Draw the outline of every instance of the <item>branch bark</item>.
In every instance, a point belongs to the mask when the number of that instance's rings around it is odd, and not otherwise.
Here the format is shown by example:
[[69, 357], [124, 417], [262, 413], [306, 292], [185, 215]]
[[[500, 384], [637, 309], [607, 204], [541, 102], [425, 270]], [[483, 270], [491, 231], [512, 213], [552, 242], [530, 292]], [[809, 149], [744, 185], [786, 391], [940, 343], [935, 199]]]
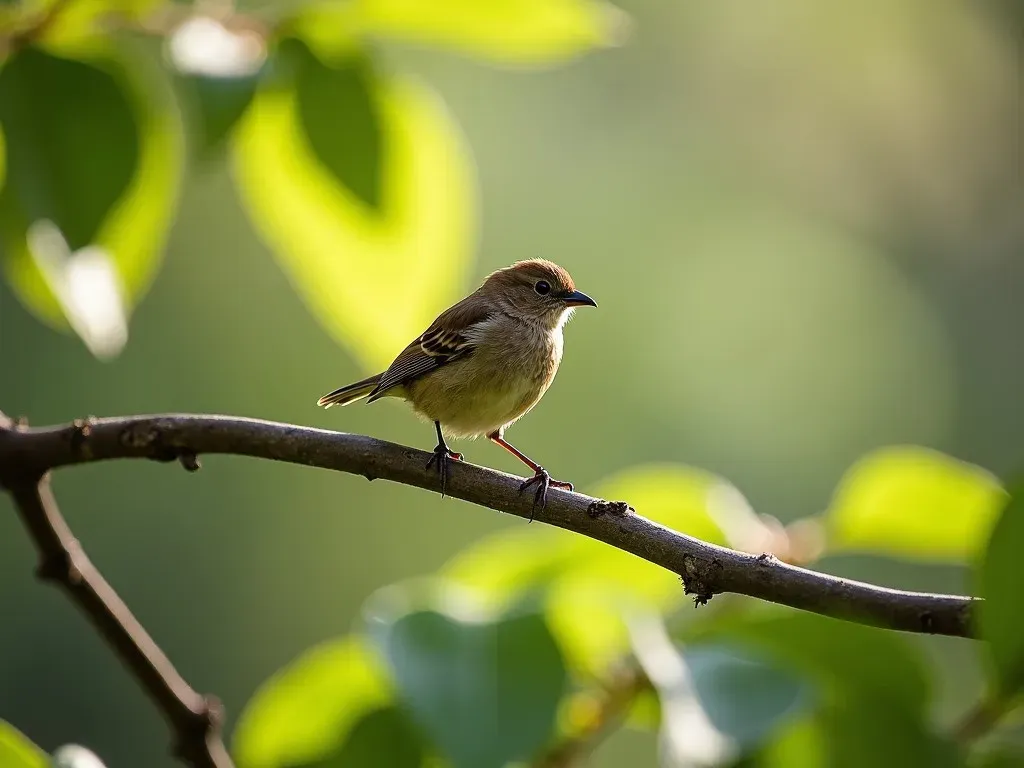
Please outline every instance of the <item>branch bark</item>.
[[232, 762], [221, 738], [222, 707], [216, 699], [198, 694], [184, 680], [113, 589], [90, 561], [60, 512], [50, 486], [48, 474], [39, 474], [36, 468], [11, 469], [17, 464], [6, 457], [0, 464], [0, 482], [10, 494], [25, 526], [37, 547], [40, 558], [37, 576], [60, 586], [70, 598], [90, 619], [168, 719], [175, 734], [173, 753], [187, 764], [199, 768], [231, 768]]
[[[896, 630], [967, 637], [973, 636], [972, 616], [979, 599], [965, 596], [908, 592], [845, 579], [786, 564], [768, 554], [757, 556], [718, 546], [670, 530], [635, 513], [626, 503], [608, 501], [552, 488], [546, 508], [538, 511], [535, 519], [597, 539], [669, 570], [681, 576], [685, 591], [702, 604], [718, 593], [733, 592], [828, 616]], [[197, 468], [199, 454], [234, 454], [336, 470], [440, 491], [437, 474], [426, 469], [429, 453], [365, 436], [251, 419], [200, 415], [154, 415], [77, 421], [71, 425], [0, 431], [0, 468], [13, 467], [40, 475], [53, 468], [112, 459], [135, 458], [181, 462], [189, 469]], [[446, 489], [447, 495], [527, 519], [531, 513], [532, 496], [519, 494], [520, 478], [461, 462], [452, 466]]]

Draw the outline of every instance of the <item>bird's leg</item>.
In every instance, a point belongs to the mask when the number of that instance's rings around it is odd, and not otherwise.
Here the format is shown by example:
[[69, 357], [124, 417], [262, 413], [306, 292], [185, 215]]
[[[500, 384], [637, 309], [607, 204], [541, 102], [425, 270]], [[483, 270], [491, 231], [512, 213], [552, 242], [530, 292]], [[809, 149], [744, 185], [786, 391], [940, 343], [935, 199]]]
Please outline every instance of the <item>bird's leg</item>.
[[434, 422], [438, 440], [438, 444], [435, 448], [431, 457], [425, 468], [430, 469], [436, 462], [440, 479], [442, 498], [445, 494], [449, 468], [448, 461], [463, 461], [463, 455], [453, 451], [448, 447], [444, 439], [439, 421]]
[[487, 436], [490, 440], [508, 451], [533, 470], [534, 476], [523, 482], [520, 487], [520, 494], [533, 483], [538, 485], [535, 495], [533, 508], [529, 520], [532, 523], [537, 507], [543, 509], [546, 504], [547, 491], [549, 487], [555, 487], [573, 491], [574, 487], [572, 483], [553, 479], [550, 475], [542, 466], [535, 462], [504, 439], [499, 430]]

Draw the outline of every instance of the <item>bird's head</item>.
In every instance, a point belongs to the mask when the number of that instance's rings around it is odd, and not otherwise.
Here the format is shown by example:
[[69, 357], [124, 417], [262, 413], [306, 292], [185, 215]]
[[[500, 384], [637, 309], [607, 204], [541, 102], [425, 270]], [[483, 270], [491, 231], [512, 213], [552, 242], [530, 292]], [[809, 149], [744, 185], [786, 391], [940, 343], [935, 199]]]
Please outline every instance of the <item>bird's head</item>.
[[491, 295], [503, 310], [511, 315], [540, 322], [551, 328], [556, 328], [564, 323], [576, 306], [598, 306], [593, 299], [576, 289], [573, 279], [565, 269], [549, 261], [538, 259], [533, 259], [519, 262], [490, 274], [480, 290]]

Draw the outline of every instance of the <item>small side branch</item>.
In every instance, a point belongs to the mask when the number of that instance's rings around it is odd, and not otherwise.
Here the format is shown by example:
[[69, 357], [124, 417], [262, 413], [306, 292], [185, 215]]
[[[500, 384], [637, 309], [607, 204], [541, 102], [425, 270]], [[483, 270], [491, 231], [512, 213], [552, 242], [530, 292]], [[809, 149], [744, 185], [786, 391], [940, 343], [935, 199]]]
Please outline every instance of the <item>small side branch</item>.
[[[701, 604], [719, 593], [733, 592], [811, 612], [880, 627], [911, 632], [972, 637], [972, 613], [980, 600], [967, 596], [906, 592], [828, 575], [784, 563], [769, 554], [753, 555], [722, 547], [681, 534], [638, 515], [625, 502], [611, 502], [553, 488], [545, 509], [537, 513], [536, 519], [601, 541], [679, 574], [685, 590]], [[137, 458], [180, 462], [193, 469], [200, 454], [235, 454], [323, 468], [393, 481], [439, 492], [438, 475], [426, 469], [429, 453], [364, 436], [250, 419], [197, 415], [159, 415], [88, 420], [60, 427], [0, 429], [0, 469], [17, 466], [43, 473], [53, 468], [110, 459]], [[446, 487], [446, 495], [525, 518], [532, 516], [532, 497], [518, 493], [522, 479], [460, 461], [452, 466]]]
[[[198, 694], [185, 681], [117, 594], [92, 564], [60, 513], [51, 489], [48, 475], [29, 474], [18, 477], [0, 476], [39, 552], [40, 562], [37, 573], [40, 579], [58, 584], [90, 619], [168, 719], [175, 735], [174, 752], [183, 762], [196, 768], [231, 768], [232, 761], [221, 739], [221, 706], [215, 699]], [[10, 464], [0, 463], [4, 470]]]

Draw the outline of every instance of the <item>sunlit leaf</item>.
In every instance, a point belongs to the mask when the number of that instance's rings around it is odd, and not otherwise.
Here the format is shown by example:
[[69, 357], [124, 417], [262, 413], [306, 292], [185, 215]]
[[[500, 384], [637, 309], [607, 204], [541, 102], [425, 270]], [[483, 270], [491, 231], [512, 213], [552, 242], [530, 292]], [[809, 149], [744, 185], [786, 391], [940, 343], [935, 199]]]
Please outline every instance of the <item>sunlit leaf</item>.
[[4, 768], [47, 768], [49, 762], [45, 753], [10, 724], [0, 720], [0, 765]]
[[46, 13], [57, 5], [57, 11], [46, 26], [39, 42], [50, 48], [60, 48], [68, 46], [75, 46], [94, 41], [98, 38], [109, 33], [110, 22], [116, 21], [122, 24], [143, 18], [161, 4], [161, 0], [105, 0], [101, 2], [67, 2], [63, 0], [48, 0], [39, 4], [41, 13]]
[[382, 368], [444, 308], [458, 298], [474, 240], [476, 205], [470, 160], [457, 130], [438, 99], [422, 86], [405, 79], [377, 77], [372, 95], [382, 131], [379, 210], [372, 210], [319, 161], [303, 128], [297, 91], [291, 81], [268, 83], [261, 88], [235, 133], [236, 172], [242, 196], [255, 225], [269, 243], [303, 299], [323, 325], [369, 369]]
[[[677, 576], [659, 567], [597, 541], [555, 529], [532, 527], [510, 529], [482, 539], [457, 555], [442, 569], [442, 575], [484, 592], [497, 604], [507, 603], [528, 592], [546, 589], [545, 607], [550, 624], [571, 668], [578, 673], [600, 676], [608, 664], [628, 649], [628, 635], [623, 620], [624, 613], [635, 609], [669, 611], [686, 601]], [[627, 500], [641, 514], [668, 527], [716, 543], [725, 543], [725, 537], [714, 516], [724, 512], [723, 503], [732, 504], [739, 493], [712, 474], [680, 465], [643, 465], [625, 471], [599, 484], [594, 493], [606, 499]]]
[[[386, 667], [376, 653], [359, 639], [352, 638], [327, 643], [308, 651], [265, 682], [243, 711], [234, 738], [234, 753], [240, 768], [295, 768], [299, 766], [347, 766], [351, 768], [370, 768], [373, 763], [357, 762], [356, 757], [365, 756], [367, 748], [380, 742], [385, 730], [394, 741], [392, 754], [404, 760], [411, 755], [420, 755], [422, 749], [414, 732], [397, 713], [392, 713], [393, 690]], [[347, 756], [353, 762], [340, 762], [341, 756]], [[419, 765], [414, 762], [399, 762], [398, 765]]]
[[[29, 309], [57, 328], [71, 323], [89, 343], [110, 327], [109, 318], [124, 318], [138, 302], [157, 271], [178, 190], [181, 159], [181, 131], [170, 90], [149, 59], [133, 48], [92, 45], [73, 59], [28, 48], [9, 61], [0, 74], [0, 115], [6, 135], [7, 176], [0, 202], [0, 238], [4, 253], [4, 269], [16, 294]], [[99, 307], [97, 287], [112, 300]], [[97, 354], [103, 354], [104, 345], [89, 344]], [[48, 233], [39, 238], [29, 237], [33, 229]], [[116, 332], [112, 338], [114, 354], [118, 349]]]
[[787, 724], [777, 730], [769, 741], [760, 747], [750, 760], [743, 764], [745, 768], [789, 768], [794, 765], [803, 768], [826, 768], [827, 764], [825, 735], [816, 718], [805, 716]]
[[540, 65], [558, 63], [597, 47], [621, 44], [629, 28], [629, 19], [620, 9], [602, 0], [493, 0], [487, 3], [468, 0], [444, 0], [427, 4], [410, 0], [354, 0], [348, 3], [326, 3], [306, 9], [297, 22], [302, 31], [318, 49], [329, 50], [350, 46], [353, 37], [364, 36], [387, 38], [442, 47], [498, 63], [521, 65]]
[[1024, 688], [1024, 624], [1022, 620], [1021, 603], [1024, 592], [1024, 568], [1021, 563], [1024, 550], [1024, 487], [1018, 486], [1014, 491], [1012, 499], [1006, 504], [992, 532], [984, 558], [979, 569], [980, 594], [986, 599], [979, 607], [979, 625], [982, 638], [988, 641], [992, 686], [1008, 698]]
[[383, 654], [388, 658], [401, 698], [430, 739], [455, 768], [499, 768], [511, 761], [530, 758], [552, 734], [559, 702], [566, 691], [567, 679], [562, 657], [542, 615], [530, 611], [491, 616], [481, 608], [470, 610], [458, 601], [438, 600], [434, 608], [390, 609], [371, 611], [371, 627]]
[[983, 546], [1006, 496], [998, 481], [990, 474], [980, 468], [927, 449], [914, 447], [894, 447], [875, 452], [857, 463], [842, 480], [828, 512], [829, 546], [833, 551], [852, 550], [874, 552], [921, 560], [962, 561], [972, 558]]
[[341, 747], [331, 755], [302, 765], [289, 764], [287, 768], [377, 768], [382, 765], [391, 768], [419, 768], [427, 764], [428, 752], [419, 732], [404, 709], [394, 705], [369, 712], [360, 718], [351, 729]]

